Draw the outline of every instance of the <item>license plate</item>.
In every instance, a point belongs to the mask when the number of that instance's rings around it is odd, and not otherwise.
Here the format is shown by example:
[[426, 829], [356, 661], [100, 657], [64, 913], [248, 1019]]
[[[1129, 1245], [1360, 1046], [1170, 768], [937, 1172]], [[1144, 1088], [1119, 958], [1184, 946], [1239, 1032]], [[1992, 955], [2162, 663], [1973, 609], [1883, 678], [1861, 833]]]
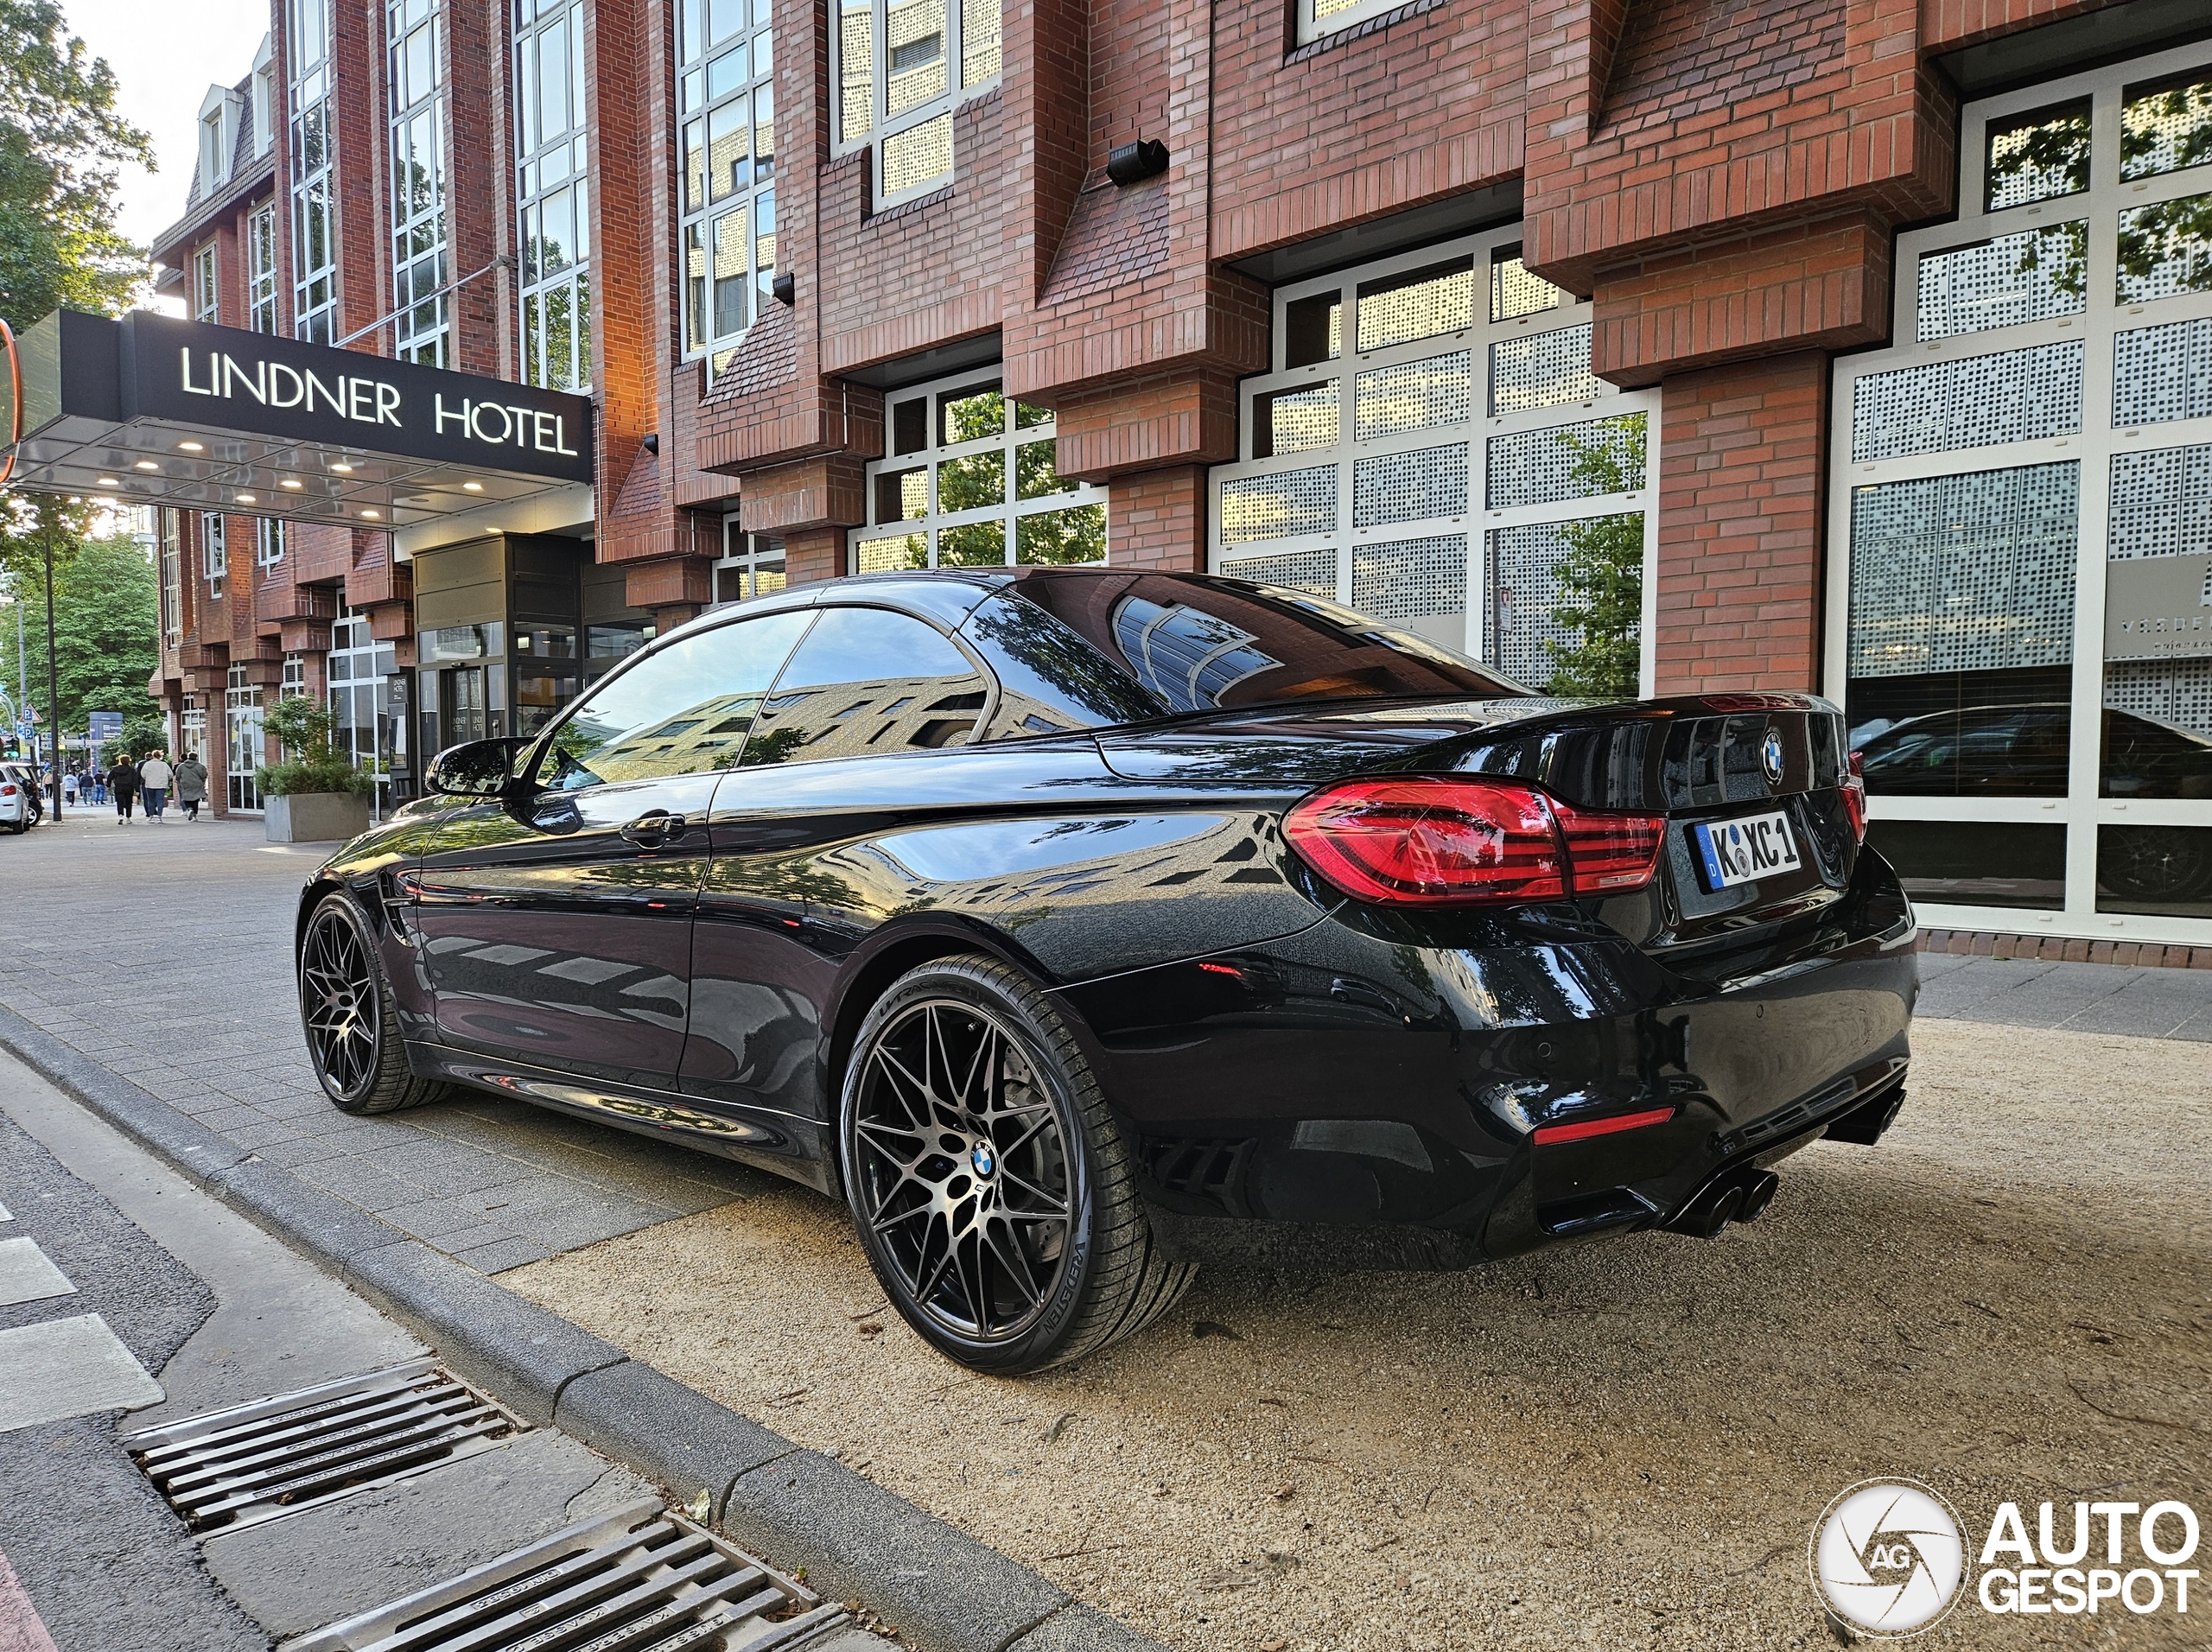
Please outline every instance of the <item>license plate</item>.
[[1694, 823], [1691, 831], [1709, 889], [1717, 890], [1752, 882], [1767, 876], [1801, 870], [1802, 861], [1788, 818], [1782, 811], [1735, 820]]

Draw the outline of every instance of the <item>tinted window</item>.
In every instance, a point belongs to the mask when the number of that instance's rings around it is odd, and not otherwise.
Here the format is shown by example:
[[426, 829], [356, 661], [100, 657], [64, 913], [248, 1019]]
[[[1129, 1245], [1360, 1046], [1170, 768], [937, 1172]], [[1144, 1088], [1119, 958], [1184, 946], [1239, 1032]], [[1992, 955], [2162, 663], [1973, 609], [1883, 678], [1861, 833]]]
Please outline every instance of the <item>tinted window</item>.
[[1299, 591], [1199, 575], [1060, 574], [1026, 569], [1015, 581], [1015, 592], [1061, 620], [1128, 679], [1160, 715], [1329, 698], [1382, 696], [1493, 697], [1526, 693], [1466, 658], [1417, 636]]
[[825, 608], [773, 684], [744, 754], [746, 765], [830, 758], [963, 744], [971, 737], [988, 699], [988, 682], [956, 646], [930, 626], [907, 615], [870, 607]]
[[555, 734], [540, 783], [563, 790], [737, 766], [760, 702], [813, 614], [797, 609], [715, 627], [685, 637], [601, 681]]

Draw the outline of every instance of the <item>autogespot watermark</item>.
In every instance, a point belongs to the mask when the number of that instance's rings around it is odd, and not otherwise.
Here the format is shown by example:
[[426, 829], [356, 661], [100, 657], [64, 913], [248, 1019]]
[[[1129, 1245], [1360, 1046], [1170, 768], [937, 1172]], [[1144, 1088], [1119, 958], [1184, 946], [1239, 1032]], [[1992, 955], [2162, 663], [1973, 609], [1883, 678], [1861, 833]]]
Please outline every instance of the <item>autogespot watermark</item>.
[[1808, 1558], [1815, 1590], [1840, 1619], [1870, 1636], [1902, 1638], [1926, 1631], [1966, 1599], [1991, 1614], [2188, 1613], [2201, 1527], [2196, 1510], [2183, 1501], [2090, 1502], [2033, 1504], [2032, 1523], [2016, 1501], [1999, 1503], [1978, 1553], [1979, 1579], [1970, 1578], [1966, 1528], [1952, 1506], [1930, 1487], [1905, 1478], [1863, 1482], [1847, 1490], [1830, 1503], [1814, 1528]]

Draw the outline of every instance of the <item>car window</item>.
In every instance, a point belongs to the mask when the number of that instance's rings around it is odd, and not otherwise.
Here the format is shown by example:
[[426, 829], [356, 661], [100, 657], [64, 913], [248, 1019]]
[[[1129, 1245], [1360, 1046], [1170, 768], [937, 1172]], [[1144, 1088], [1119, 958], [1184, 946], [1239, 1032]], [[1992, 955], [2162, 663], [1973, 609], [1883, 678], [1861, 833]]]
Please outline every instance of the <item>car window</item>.
[[1037, 568], [1017, 573], [1013, 589], [1062, 621], [1130, 678], [1161, 715], [1342, 697], [1446, 696], [1484, 698], [1523, 695], [1529, 691], [1440, 644], [1302, 591], [1206, 576], [1158, 574], [1076, 575]]
[[747, 766], [956, 746], [969, 740], [988, 698], [989, 682], [954, 645], [926, 623], [907, 615], [876, 608], [833, 607], [822, 610], [815, 626], [793, 653], [765, 702], [742, 761]]
[[765, 694], [813, 615], [801, 608], [707, 629], [680, 639], [601, 680], [559, 727], [540, 766], [539, 784], [563, 791], [737, 766]]

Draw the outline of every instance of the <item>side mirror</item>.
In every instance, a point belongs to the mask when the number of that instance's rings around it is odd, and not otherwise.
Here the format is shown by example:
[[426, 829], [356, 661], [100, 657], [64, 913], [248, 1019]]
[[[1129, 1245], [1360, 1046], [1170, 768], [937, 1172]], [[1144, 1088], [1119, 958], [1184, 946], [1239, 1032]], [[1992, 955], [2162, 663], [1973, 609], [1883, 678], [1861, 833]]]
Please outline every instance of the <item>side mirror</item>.
[[529, 737], [505, 737], [467, 742], [445, 750], [432, 759], [425, 773], [425, 789], [432, 794], [490, 800], [504, 797], [514, 784], [514, 760], [536, 742]]

